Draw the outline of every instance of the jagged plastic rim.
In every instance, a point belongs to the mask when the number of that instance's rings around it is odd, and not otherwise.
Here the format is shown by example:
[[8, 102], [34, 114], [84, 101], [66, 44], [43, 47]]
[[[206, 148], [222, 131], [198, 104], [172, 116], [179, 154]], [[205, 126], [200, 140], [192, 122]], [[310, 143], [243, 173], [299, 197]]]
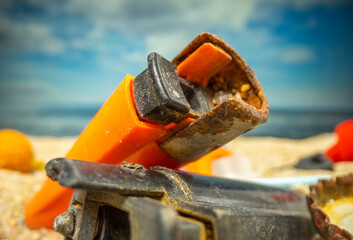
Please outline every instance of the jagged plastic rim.
[[334, 199], [338, 199], [346, 197], [353, 196], [353, 173], [343, 176], [337, 177], [336, 179], [324, 180], [320, 180], [318, 184], [310, 186], [310, 192], [307, 196], [308, 206], [315, 226], [319, 234], [325, 239], [353, 239], [353, 235], [349, 232], [330, 222], [330, 219], [327, 214], [323, 211], [321, 206], [323, 206], [331, 200]]

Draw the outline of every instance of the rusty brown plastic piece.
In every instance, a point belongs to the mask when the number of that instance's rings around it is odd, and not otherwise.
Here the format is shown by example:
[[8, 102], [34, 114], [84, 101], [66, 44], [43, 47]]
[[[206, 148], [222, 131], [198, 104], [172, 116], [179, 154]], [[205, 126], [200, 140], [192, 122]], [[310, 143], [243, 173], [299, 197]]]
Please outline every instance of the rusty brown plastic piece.
[[171, 61], [178, 66], [204, 43], [210, 43], [222, 49], [232, 57], [232, 60], [221, 70], [209, 79], [205, 90], [210, 98], [213, 108], [173, 135], [159, 143], [161, 148], [166, 154], [180, 162], [191, 162], [201, 157], [241, 135], [267, 121], [269, 114], [269, 107], [267, 99], [260, 83], [251, 69], [235, 50], [222, 39], [215, 35], [210, 33], [203, 33], [198, 36], [179, 54]]
[[353, 197], [353, 173], [348, 175], [342, 176], [335, 179], [326, 180], [322, 180], [316, 185], [310, 187], [310, 192], [307, 196], [308, 206], [312, 216], [314, 224], [317, 230], [321, 236], [325, 239], [340, 239], [344, 240], [353, 239], [353, 235], [346, 230], [339, 227], [331, 222], [329, 216], [323, 211], [323, 207], [328, 203], [333, 200], [341, 199], [342, 198]]

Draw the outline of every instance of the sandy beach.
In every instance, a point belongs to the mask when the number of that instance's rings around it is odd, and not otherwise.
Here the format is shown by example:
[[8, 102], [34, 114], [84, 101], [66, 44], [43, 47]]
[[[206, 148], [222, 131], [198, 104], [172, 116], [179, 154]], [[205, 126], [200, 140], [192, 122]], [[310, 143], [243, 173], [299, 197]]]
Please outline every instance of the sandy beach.
[[[305, 157], [317, 153], [322, 152], [335, 143], [336, 139], [334, 134], [323, 134], [302, 140], [296, 140], [266, 137], [241, 137], [228, 144], [228, 148], [231, 149], [236, 157], [245, 157], [249, 159], [252, 170], [259, 177], [282, 177], [295, 176], [318, 175], [324, 174], [337, 175], [345, 174], [353, 171], [353, 163], [340, 163], [336, 164], [333, 171], [317, 170], [311, 171], [294, 169], [292, 165], [296, 163], [301, 157]], [[62, 236], [53, 231], [45, 229], [37, 230], [30, 230], [25, 223], [23, 213], [25, 203], [40, 187], [46, 177], [44, 170], [40, 170], [27, 174], [6, 170], [0, 170], [0, 212], [0, 239], [62, 239]], [[56, 157], [61, 157], [65, 155], [75, 141], [76, 137], [61, 137], [63, 138], [30, 136], [30, 139], [35, 152], [36, 159], [45, 162]]]

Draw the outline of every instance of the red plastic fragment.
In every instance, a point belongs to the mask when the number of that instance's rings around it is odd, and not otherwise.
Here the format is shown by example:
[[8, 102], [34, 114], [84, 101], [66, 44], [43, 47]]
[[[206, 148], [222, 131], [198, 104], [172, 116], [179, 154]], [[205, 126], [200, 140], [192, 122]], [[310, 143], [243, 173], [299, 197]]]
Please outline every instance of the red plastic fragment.
[[338, 140], [336, 144], [327, 150], [325, 154], [328, 157], [334, 162], [349, 161], [353, 161], [353, 120], [348, 120], [341, 123], [336, 127], [335, 132], [337, 136]]

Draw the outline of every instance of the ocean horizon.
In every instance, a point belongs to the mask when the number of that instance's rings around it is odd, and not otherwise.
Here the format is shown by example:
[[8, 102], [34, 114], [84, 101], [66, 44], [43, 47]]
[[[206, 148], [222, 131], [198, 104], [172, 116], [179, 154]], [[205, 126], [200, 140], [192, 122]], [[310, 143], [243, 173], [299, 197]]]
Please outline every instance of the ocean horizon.
[[[35, 109], [23, 109], [19, 110], [15, 109], [0, 110], [0, 128], [11, 128], [16, 129], [30, 135], [46, 136], [45, 135], [58, 137], [65, 136], [76, 136], [80, 134], [85, 127], [99, 110], [100, 106], [68, 106], [64, 107], [46, 107]], [[321, 109], [277, 109], [275, 108], [270, 110], [270, 116], [267, 122], [253, 130], [245, 134], [245, 136], [268, 136], [285, 138], [300, 139], [323, 133], [333, 132], [336, 125], [345, 120], [349, 119], [353, 119], [353, 110]]]

